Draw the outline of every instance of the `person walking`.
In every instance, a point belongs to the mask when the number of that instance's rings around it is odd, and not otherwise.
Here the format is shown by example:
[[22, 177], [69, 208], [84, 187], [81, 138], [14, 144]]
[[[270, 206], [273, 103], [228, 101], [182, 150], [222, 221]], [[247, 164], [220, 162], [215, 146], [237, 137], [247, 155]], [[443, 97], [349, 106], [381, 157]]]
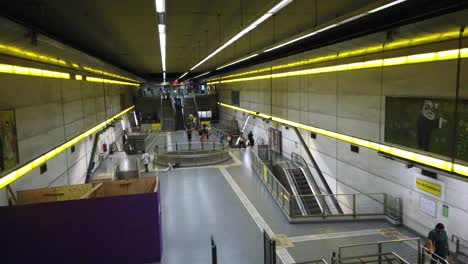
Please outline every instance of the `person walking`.
[[191, 125], [187, 125], [186, 130], [187, 135], [187, 139], [190, 143], [192, 140], [192, 130], [190, 126]]
[[252, 147], [254, 146], [254, 137], [252, 132], [251, 130], [248, 134], [248, 141], [249, 141], [248, 145]]
[[244, 135], [241, 133], [239, 137], [239, 148], [241, 148], [241, 147], [245, 149], [246, 147], [246, 141]]
[[432, 260], [431, 259], [431, 264], [436, 262], [435, 259], [436, 260], [441, 260], [439, 259], [446, 260], [449, 255], [448, 235], [443, 224], [442, 223], [438, 223], [433, 230], [430, 231], [428, 235], [428, 239], [431, 241], [434, 251], [432, 255], [435, 260]]
[[149, 167], [150, 159], [151, 158], [149, 154], [144, 151], [146, 150], [143, 150], [143, 154], [141, 158], [145, 167], [145, 172], [149, 172], [149, 168], [147, 167]]

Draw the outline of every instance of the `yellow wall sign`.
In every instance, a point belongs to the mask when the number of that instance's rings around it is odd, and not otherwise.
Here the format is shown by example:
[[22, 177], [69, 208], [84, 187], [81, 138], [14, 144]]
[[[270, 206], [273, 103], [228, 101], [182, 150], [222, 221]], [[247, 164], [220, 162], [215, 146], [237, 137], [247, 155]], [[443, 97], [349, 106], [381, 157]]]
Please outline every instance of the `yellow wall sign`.
[[268, 180], [268, 167], [265, 165], [264, 164], [263, 171], [263, 178], [266, 183]]
[[161, 128], [161, 124], [159, 123], [153, 123], [151, 127], [153, 130], [160, 130]]
[[416, 178], [416, 188], [439, 197], [441, 196], [441, 189], [442, 189], [441, 185], [428, 181], [424, 180], [420, 178]]
[[210, 126], [211, 124], [212, 123], [208, 120], [206, 121], [202, 121], [200, 122], [202, 126], [205, 125]]

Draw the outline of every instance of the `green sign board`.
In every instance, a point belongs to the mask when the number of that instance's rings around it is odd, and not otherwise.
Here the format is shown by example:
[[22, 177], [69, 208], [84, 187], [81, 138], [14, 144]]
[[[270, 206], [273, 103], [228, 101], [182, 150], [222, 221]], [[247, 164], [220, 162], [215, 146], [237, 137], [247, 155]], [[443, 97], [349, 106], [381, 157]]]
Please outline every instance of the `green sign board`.
[[[455, 99], [437, 98], [401, 97], [386, 97], [385, 102], [385, 142], [395, 144], [425, 151], [449, 157], [452, 157], [455, 153], [455, 158], [462, 160], [468, 161], [468, 100], [459, 100], [458, 107], [458, 122], [455, 122]], [[455, 124], [457, 124], [457, 142], [453, 142], [454, 138], [454, 134]], [[454, 153], [452, 147], [455, 143], [456, 148]]]
[[442, 210], [443, 216], [447, 218], [449, 215], [449, 207], [447, 205], [443, 205]]

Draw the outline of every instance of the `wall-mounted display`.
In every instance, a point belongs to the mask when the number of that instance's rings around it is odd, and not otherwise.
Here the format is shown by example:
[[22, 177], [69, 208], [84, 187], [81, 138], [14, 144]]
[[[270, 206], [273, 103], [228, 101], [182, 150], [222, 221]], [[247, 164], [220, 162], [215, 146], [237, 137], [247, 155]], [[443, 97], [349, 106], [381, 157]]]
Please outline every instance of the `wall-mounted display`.
[[[456, 99], [438, 98], [402, 97], [386, 97], [385, 102], [385, 142], [399, 145], [421, 150], [449, 157], [451, 157], [455, 154], [455, 158], [461, 160], [468, 161], [468, 100], [458, 100], [458, 122], [455, 122]], [[454, 133], [455, 123], [457, 126], [457, 142], [454, 141]], [[453, 148], [455, 142], [455, 153]]]
[[18, 163], [19, 157], [18, 159], [17, 136], [16, 129], [15, 114], [14, 110], [0, 110], [0, 173], [16, 166]]

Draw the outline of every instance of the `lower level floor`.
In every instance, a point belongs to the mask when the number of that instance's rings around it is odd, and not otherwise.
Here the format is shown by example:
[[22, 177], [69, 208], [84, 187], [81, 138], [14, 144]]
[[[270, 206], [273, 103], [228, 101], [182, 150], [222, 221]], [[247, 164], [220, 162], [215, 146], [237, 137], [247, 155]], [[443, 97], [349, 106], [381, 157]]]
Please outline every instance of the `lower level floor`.
[[[145, 174], [145, 176], [159, 175], [161, 195], [163, 236], [163, 253], [162, 264], [191, 263], [211, 263], [211, 236], [217, 245], [218, 263], [263, 263], [263, 230], [277, 238], [277, 263], [298, 263], [322, 258], [329, 262], [332, 255], [341, 246], [353, 244], [363, 244], [395, 239], [418, 237], [418, 235], [405, 228], [394, 226], [384, 221], [334, 222], [290, 224], [260, 179], [251, 168], [250, 149], [231, 149], [231, 160], [220, 165], [192, 168], [180, 168], [166, 171], [161, 170]], [[383, 250], [397, 252], [401, 256], [415, 264], [417, 253], [417, 243], [409, 242], [405, 243], [389, 244]], [[374, 244], [352, 249], [362, 251], [363, 255], [377, 252]]]

